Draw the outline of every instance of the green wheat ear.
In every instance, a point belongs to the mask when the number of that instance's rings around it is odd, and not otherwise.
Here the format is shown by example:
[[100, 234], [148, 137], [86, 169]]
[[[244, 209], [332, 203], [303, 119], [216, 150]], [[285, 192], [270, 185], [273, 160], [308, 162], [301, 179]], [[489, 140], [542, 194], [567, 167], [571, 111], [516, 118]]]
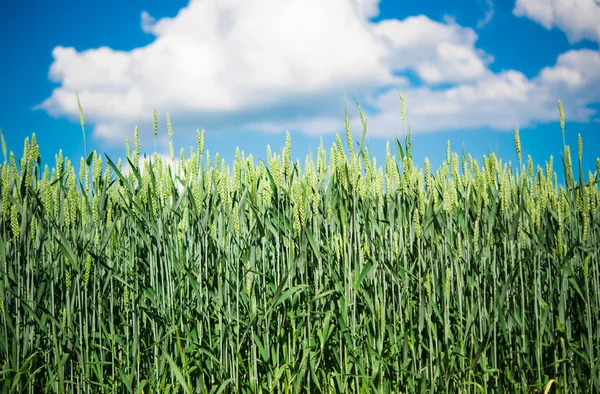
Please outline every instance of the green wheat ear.
[[84, 143], [84, 153], [87, 158], [87, 152], [85, 135], [84, 126], [85, 124], [83, 111], [78, 95], [77, 91], [76, 93], [78, 109], [78, 110], [82, 131]]
[[153, 131], [154, 135], [155, 153], [156, 151], [156, 147], [157, 129], [157, 114], [156, 109], [153, 109]]
[[520, 139], [519, 134], [519, 129], [518, 126], [515, 130], [514, 138], [515, 148], [520, 165], [522, 162], [522, 156]]
[[6, 143], [4, 137], [4, 136], [1, 129], [0, 130], [0, 142], [2, 146], [2, 151], [4, 156], [5, 162], [7, 159], [7, 152]]
[[561, 100], [558, 100], [559, 117], [560, 121], [560, 125], [562, 133], [563, 139], [563, 146], [567, 145], [566, 144], [564, 134], [565, 121], [565, 117], [563, 108]]

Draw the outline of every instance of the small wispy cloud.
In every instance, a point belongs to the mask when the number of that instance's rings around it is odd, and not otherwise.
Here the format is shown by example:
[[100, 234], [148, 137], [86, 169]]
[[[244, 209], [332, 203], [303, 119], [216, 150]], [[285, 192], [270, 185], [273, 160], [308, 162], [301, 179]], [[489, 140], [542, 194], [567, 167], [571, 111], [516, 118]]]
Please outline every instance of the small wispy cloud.
[[156, 21], [156, 19], [149, 15], [149, 13], [145, 11], [142, 11], [141, 16], [141, 23], [142, 29], [144, 32], [149, 34], [152, 33], [152, 27], [153, 25]]
[[484, 18], [478, 21], [477, 24], [477, 29], [481, 29], [491, 22], [494, 16], [494, 5], [493, 0], [485, 0], [485, 3], [487, 8], [485, 12]]

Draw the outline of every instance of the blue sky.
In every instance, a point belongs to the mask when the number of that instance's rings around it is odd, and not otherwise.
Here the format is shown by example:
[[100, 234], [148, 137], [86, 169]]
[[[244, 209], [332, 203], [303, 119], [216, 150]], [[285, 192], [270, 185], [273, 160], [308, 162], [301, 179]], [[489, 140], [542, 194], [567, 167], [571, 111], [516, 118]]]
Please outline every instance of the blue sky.
[[258, 159], [265, 158], [267, 145], [280, 152], [288, 129], [292, 136], [292, 158], [315, 157], [321, 135], [328, 153], [336, 133], [344, 134], [344, 93], [347, 99], [353, 133], [358, 140], [362, 129], [355, 100], [356, 94], [368, 120], [370, 149], [382, 164], [385, 157], [385, 143], [403, 135], [398, 92], [402, 89], [413, 136], [413, 156], [420, 168], [426, 155], [436, 169], [443, 160], [448, 139], [456, 153], [469, 152], [479, 161], [492, 150], [505, 161], [516, 162], [513, 139], [513, 129], [519, 125], [524, 157], [530, 153], [536, 164], [542, 164], [553, 154], [557, 174], [562, 142], [556, 101], [562, 100], [566, 116], [566, 138], [576, 159], [577, 133], [581, 133], [584, 143], [584, 170], [595, 170], [596, 158], [600, 156], [600, 0], [463, 0], [450, 2], [437, 0], [406, 1], [382, 0], [225, 0], [121, 1], [88, 2], [69, 0], [54, 2], [26, 1], [4, 2], [0, 13], [0, 49], [3, 53], [0, 69], [0, 124], [9, 149], [21, 156], [24, 138], [35, 132], [41, 148], [42, 162], [52, 166], [59, 148], [77, 164], [84, 154], [83, 139], [77, 111], [76, 89], [85, 113], [87, 146], [113, 158], [124, 157], [126, 136], [132, 138], [135, 125], [139, 127], [143, 152], [153, 153], [152, 109], [156, 107], [159, 117], [159, 153], [169, 155], [165, 113], [170, 113], [175, 135], [176, 157], [181, 147], [195, 146], [195, 130], [204, 128], [211, 157], [217, 152], [231, 165], [237, 147]]

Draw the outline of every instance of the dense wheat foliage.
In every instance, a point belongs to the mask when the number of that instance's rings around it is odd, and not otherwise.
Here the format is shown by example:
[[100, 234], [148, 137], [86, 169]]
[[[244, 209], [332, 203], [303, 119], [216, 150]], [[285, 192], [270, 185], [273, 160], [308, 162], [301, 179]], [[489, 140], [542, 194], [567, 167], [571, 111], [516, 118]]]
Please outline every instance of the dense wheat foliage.
[[25, 141], [22, 159], [10, 153], [1, 167], [0, 204], [0, 389], [1, 393], [84, 392], [366, 393], [499, 393], [560, 391], [587, 393], [600, 392], [600, 191], [600, 157], [597, 173], [581, 173], [582, 142], [580, 137], [575, 172], [568, 145], [559, 167], [565, 174], [565, 185], [558, 184], [552, 158], [542, 167], [522, 158], [518, 130], [514, 139], [519, 163], [505, 163], [492, 153], [481, 161], [446, 150], [446, 162], [434, 173], [426, 159], [422, 169], [412, 162], [410, 134], [390, 150], [380, 168], [363, 145], [367, 127], [359, 107], [364, 127], [360, 143], [353, 142], [346, 115], [347, 145], [338, 136], [328, 155], [321, 144], [315, 161], [291, 162], [289, 134], [280, 156], [267, 149], [267, 160], [258, 162], [238, 151], [232, 169], [216, 154], [213, 159], [204, 148], [204, 133], [198, 133], [198, 146], [176, 162], [172, 143], [170, 161], [156, 155], [141, 159], [137, 129], [132, 152], [127, 140], [127, 163], [93, 153], [78, 166], [59, 153], [53, 168], [42, 167], [35, 135]]

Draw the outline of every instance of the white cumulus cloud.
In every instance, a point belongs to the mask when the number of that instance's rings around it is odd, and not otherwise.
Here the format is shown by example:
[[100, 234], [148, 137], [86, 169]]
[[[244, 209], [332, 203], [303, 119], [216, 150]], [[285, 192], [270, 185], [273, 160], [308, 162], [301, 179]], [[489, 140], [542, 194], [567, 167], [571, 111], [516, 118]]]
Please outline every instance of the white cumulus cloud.
[[[558, 57], [556, 64], [545, 68], [531, 80], [517, 70], [490, 71], [489, 66], [495, 59], [475, 46], [479, 36], [470, 28], [461, 26], [449, 18], [440, 23], [422, 15], [376, 22], [370, 20], [379, 14], [379, 0], [193, 0], [173, 18], [156, 18], [141, 12], [141, 29], [156, 37], [151, 44], [128, 51], [118, 51], [105, 47], [79, 52], [72, 48], [56, 46], [48, 77], [60, 84], [39, 107], [56, 116], [67, 116], [78, 121], [76, 90], [83, 106], [87, 124], [93, 124], [95, 139], [119, 146], [138, 124], [142, 141], [152, 141], [152, 108], [161, 115], [168, 111], [172, 119], [186, 125], [183, 134], [203, 127], [208, 133], [233, 129], [273, 132], [299, 131], [309, 134], [322, 134], [340, 131], [344, 127], [338, 113], [344, 93], [352, 97], [355, 92], [380, 112], [368, 117], [371, 135], [393, 136], [401, 129], [398, 92], [401, 87], [407, 100], [409, 120], [415, 132], [481, 127], [509, 130], [516, 126], [555, 119], [556, 99], [561, 98], [572, 120], [587, 120], [595, 113], [585, 105], [600, 101], [600, 53], [589, 50], [570, 51]], [[412, 87], [402, 72], [412, 72], [421, 79], [422, 85]], [[353, 130], [361, 130], [359, 117], [352, 116]]]
[[373, 29], [384, 41], [389, 43], [388, 67], [397, 70], [404, 70], [411, 69], [415, 70], [421, 79], [428, 83], [463, 82], [475, 80], [483, 75], [488, 65], [494, 58], [476, 49], [474, 45], [478, 35], [471, 29], [462, 27], [450, 20], [446, 23], [436, 22], [423, 15], [408, 18], [402, 21], [398, 20], [385, 20], [373, 25]]
[[542, 25], [547, 29], [557, 27], [564, 31], [570, 43], [574, 43], [585, 39], [600, 42], [600, 2], [597, 0], [516, 0], [515, 8], [513, 10], [513, 14], [517, 16], [524, 16]]

